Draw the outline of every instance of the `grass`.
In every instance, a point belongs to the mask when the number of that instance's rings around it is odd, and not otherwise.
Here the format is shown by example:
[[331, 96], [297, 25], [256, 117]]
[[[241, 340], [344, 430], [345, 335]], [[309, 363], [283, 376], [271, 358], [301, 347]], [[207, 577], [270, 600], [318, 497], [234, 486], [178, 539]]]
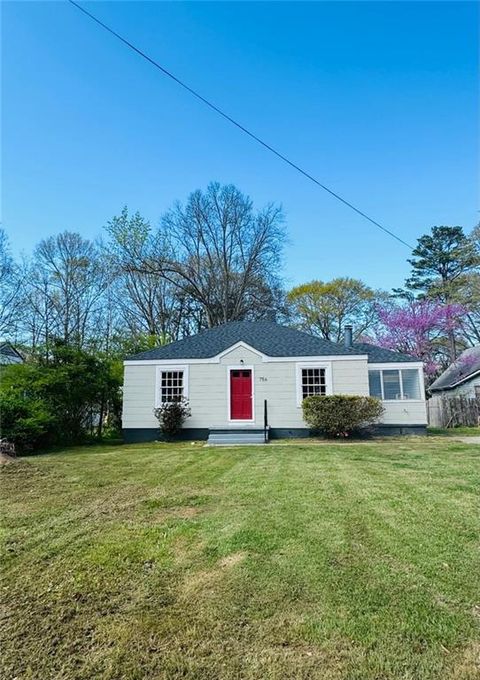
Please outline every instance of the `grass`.
[[480, 437], [480, 427], [476, 427], [458, 426], [460, 427], [446, 428], [439, 428], [429, 427], [428, 430], [429, 434], [436, 436], [442, 435], [453, 436], [475, 436]]
[[424, 680], [472, 680], [480, 677], [479, 522], [478, 485], [480, 446], [431, 437], [360, 443], [226, 448], [159, 444], [79, 448], [25, 459], [2, 470], [3, 601], [1, 678], [81, 680], [219, 679]]

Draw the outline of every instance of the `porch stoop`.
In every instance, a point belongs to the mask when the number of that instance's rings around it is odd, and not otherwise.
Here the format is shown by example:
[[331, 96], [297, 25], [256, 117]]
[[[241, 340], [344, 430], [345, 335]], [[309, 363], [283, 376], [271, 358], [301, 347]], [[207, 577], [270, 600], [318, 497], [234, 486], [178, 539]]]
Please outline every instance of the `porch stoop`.
[[265, 431], [262, 429], [210, 429], [207, 444], [210, 445], [240, 445], [265, 444], [268, 439], [268, 429], [267, 427], [266, 440], [265, 442]]

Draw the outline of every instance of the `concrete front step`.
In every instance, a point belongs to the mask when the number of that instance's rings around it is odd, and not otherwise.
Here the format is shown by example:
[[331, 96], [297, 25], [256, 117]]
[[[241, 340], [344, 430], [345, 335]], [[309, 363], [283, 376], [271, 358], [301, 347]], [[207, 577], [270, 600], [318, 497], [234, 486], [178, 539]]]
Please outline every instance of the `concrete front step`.
[[264, 430], [244, 429], [246, 430], [210, 430], [207, 443], [210, 445], [229, 445], [233, 444], [238, 445], [265, 444]]

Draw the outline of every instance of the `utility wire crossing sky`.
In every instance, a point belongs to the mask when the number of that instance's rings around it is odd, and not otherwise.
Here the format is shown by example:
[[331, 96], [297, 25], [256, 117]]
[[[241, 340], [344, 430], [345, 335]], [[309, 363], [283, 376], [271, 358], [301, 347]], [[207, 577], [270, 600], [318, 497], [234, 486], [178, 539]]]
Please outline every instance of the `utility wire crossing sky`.
[[231, 123], [275, 155], [314, 183], [388, 235], [412, 251], [413, 247], [399, 236], [389, 229], [385, 227], [331, 189], [326, 186], [310, 174], [253, 133], [227, 114], [222, 110], [176, 76], [144, 52], [73, 0], [69, 0], [70, 4], [75, 7], [104, 29], [158, 69], [165, 75], [169, 77], [195, 97]]

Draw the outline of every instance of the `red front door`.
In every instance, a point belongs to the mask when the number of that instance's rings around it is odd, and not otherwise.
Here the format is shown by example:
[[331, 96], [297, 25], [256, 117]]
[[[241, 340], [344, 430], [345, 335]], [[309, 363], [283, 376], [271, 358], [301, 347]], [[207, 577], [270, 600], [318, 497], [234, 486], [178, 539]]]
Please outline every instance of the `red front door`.
[[240, 369], [230, 371], [230, 416], [232, 420], [252, 420], [252, 375], [251, 370]]

